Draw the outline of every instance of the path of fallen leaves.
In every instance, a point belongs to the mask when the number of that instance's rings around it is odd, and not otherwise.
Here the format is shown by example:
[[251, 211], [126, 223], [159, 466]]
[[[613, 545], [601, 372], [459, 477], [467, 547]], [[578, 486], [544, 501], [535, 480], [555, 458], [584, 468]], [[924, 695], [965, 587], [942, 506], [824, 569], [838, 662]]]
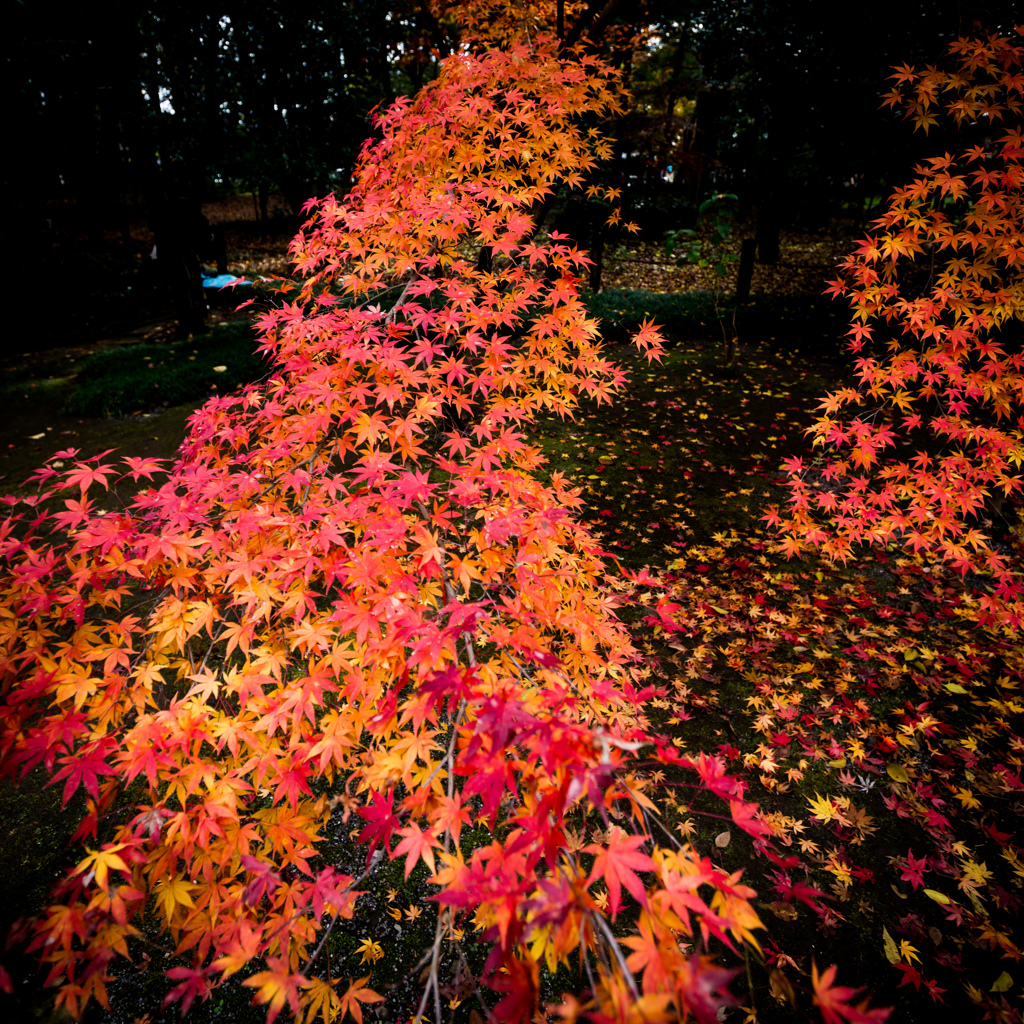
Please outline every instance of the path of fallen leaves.
[[[822, 281], [831, 276], [837, 264], [849, 254], [852, 239], [846, 231], [840, 231], [832, 235], [785, 232], [780, 241], [780, 260], [774, 264], [755, 263], [751, 287], [752, 295], [803, 295], [820, 293]], [[678, 263], [666, 255], [664, 244], [631, 241], [619, 248], [610, 247], [605, 255], [602, 285], [606, 288], [627, 288], [676, 293], [709, 288], [709, 277], [695, 265]], [[738, 259], [743, 237], [753, 235], [753, 225], [740, 225], [723, 245], [722, 250]], [[738, 263], [732, 263], [722, 283], [723, 293], [734, 292]]]
[[[637, 367], [627, 400], [574, 426], [548, 425], [542, 440], [553, 470], [564, 470], [581, 485], [608, 552], [625, 566], [651, 565], [662, 586], [630, 593], [650, 612], [638, 626], [640, 640], [659, 660], [664, 695], [655, 702], [655, 717], [683, 749], [712, 751], [749, 782], [789, 859], [778, 868], [727, 837], [718, 854], [729, 867], [744, 868], [767, 908], [771, 939], [751, 996], [761, 1020], [786, 1019], [795, 990], [808, 987], [812, 963], [839, 962], [843, 982], [877, 987], [876, 1001], [897, 1006], [896, 1019], [913, 1020], [938, 1009], [1019, 1019], [1020, 953], [1015, 935], [1024, 870], [1021, 846], [1024, 655], [1017, 640], [978, 628], [972, 583], [897, 548], [869, 553], [848, 568], [778, 558], [757, 517], [777, 497], [781, 459], [804, 448], [802, 432], [833, 371], [761, 353], [733, 376], [716, 369], [713, 354], [675, 351], [661, 368]], [[721, 824], [690, 813], [683, 797], [664, 779], [661, 803], [682, 834], [710, 845]], [[808, 906], [790, 900], [809, 886], [824, 894]], [[672, 627], [652, 611], [658, 596], [665, 596]]]

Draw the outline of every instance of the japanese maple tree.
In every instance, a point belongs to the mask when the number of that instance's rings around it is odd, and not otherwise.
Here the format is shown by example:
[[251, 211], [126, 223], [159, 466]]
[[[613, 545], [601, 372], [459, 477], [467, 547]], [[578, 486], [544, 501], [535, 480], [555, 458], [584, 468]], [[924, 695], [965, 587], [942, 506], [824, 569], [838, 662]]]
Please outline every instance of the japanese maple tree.
[[[753, 891], [685, 843], [656, 838], [646, 765], [657, 762], [721, 799], [725, 817], [764, 845], [767, 827], [717, 757], [685, 757], [650, 731], [644, 713], [647, 671], [617, 615], [599, 546], [579, 521], [580, 493], [544, 465], [524, 431], [543, 413], [572, 417], [583, 401], [607, 402], [623, 387], [624, 374], [607, 360], [577, 290], [586, 257], [563, 237], [540, 233], [535, 211], [556, 185], [576, 187], [609, 147], [593, 123], [621, 106], [615, 70], [547, 30], [580, 8], [562, 5], [521, 33], [507, 7], [500, 39], [479, 37], [443, 62], [435, 82], [377, 116], [378, 138], [365, 146], [349, 194], [315, 201], [291, 252], [303, 281], [296, 295], [258, 319], [269, 380], [199, 409], [174, 464], [63, 453], [37, 474], [38, 494], [9, 498], [0, 530], [0, 768], [10, 776], [40, 766], [85, 809], [75, 840], [85, 848], [31, 933], [62, 1005], [77, 1016], [91, 998], [107, 1006], [109, 985], [138, 942], [164, 941], [169, 1001], [187, 1009], [238, 974], [271, 1020], [285, 1009], [307, 1021], [361, 1016], [384, 996], [330, 957], [332, 932], [354, 916], [384, 854], [433, 885], [434, 941], [424, 957], [417, 1017], [440, 1020], [445, 959], [458, 958], [467, 932], [491, 949], [483, 974], [495, 1020], [529, 1020], [538, 1008], [540, 974], [572, 961], [584, 965], [588, 1004], [566, 997], [563, 1017], [715, 1019], [732, 972], [715, 963], [707, 944], [756, 946]], [[365, 869], [353, 873], [323, 855], [333, 814], [365, 849]], [[645, 323], [635, 342], [654, 359], [661, 348], [656, 328]], [[116, 485], [127, 478], [154, 483], [122, 503]], [[568, 826], [591, 817], [589, 844]], [[362, 959], [374, 963], [381, 947], [366, 939]]]
[[871, 233], [844, 263], [828, 291], [849, 301], [853, 311], [849, 347], [856, 356], [856, 384], [827, 396], [811, 438], [824, 454], [810, 467], [798, 458], [788, 462], [790, 497], [785, 513], [770, 509], [767, 519], [785, 532], [784, 549], [793, 555], [806, 546], [818, 547], [831, 559], [846, 561], [860, 544], [895, 542], [991, 580], [990, 590], [979, 599], [979, 617], [1018, 631], [1024, 622], [1024, 588], [1017, 561], [987, 528], [999, 512], [1011, 521], [1022, 494], [1024, 455], [1024, 351], [1007, 326], [1024, 318], [1024, 294], [1021, 256], [1024, 251], [1024, 45], [996, 35], [978, 39], [960, 38], [950, 46], [950, 67], [898, 68], [886, 104], [903, 108], [915, 127], [926, 131], [943, 119], [961, 132], [962, 147], [925, 160], [910, 183], [894, 192]]

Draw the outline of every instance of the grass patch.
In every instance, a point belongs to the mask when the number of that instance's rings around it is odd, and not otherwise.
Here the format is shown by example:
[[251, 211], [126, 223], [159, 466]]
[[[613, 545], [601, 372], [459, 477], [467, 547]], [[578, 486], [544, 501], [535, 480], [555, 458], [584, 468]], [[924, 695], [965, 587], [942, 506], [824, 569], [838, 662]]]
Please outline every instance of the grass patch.
[[675, 341], [699, 339], [714, 335], [718, 328], [711, 293], [698, 291], [682, 293], [653, 292], [640, 289], [614, 288], [584, 295], [584, 301], [590, 315], [601, 320], [602, 334], [608, 342], [623, 341], [636, 330], [643, 319], [652, 319], [662, 327], [666, 335]]
[[[143, 343], [108, 348], [88, 356], [73, 377], [60, 376], [36, 385], [39, 391], [49, 389], [62, 404], [63, 415], [116, 418], [204, 399], [214, 393], [225, 393], [265, 377], [269, 370], [266, 360], [255, 352], [256, 342], [249, 323], [225, 324], [196, 339], [165, 343]], [[644, 319], [655, 320], [673, 343], [689, 342], [718, 335], [719, 326], [710, 292], [661, 293], [635, 289], [609, 289], [584, 297], [590, 316], [600, 319], [605, 340], [613, 343], [626, 341]], [[767, 341], [775, 345], [777, 338], [788, 338], [789, 348], [814, 342], [817, 355], [831, 355], [837, 348], [834, 340], [841, 334], [842, 309], [828, 305], [828, 301], [811, 295], [774, 298], [757, 298], [738, 310], [737, 327], [741, 342]], [[833, 339], [823, 347], [822, 339]]]
[[76, 389], [66, 401], [63, 411], [67, 416], [119, 417], [205, 398], [214, 393], [225, 393], [262, 378], [269, 372], [268, 363], [255, 351], [256, 343], [251, 324], [235, 323], [216, 328], [210, 333], [191, 340], [159, 344], [147, 343], [117, 347], [98, 352], [89, 357], [78, 372]]

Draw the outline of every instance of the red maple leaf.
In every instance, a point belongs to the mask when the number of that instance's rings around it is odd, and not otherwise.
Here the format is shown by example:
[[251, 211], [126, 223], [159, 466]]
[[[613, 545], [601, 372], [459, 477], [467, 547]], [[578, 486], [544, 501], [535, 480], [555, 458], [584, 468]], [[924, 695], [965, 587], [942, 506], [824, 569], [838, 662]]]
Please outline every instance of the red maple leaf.
[[833, 985], [837, 968], [833, 965], [819, 976], [816, 965], [812, 963], [812, 983], [814, 991], [813, 1001], [819, 1008], [826, 1024], [880, 1024], [888, 1019], [892, 1008], [869, 1008], [867, 998], [856, 1005], [851, 1005], [850, 1001], [860, 990]]
[[371, 805], [358, 808], [357, 813], [369, 822], [358, 835], [359, 843], [368, 843], [367, 859], [368, 861], [379, 844], [388, 847], [393, 830], [401, 821], [393, 812], [394, 793], [390, 790], [385, 797], [376, 792], [371, 793]]
[[901, 879], [909, 882], [915, 890], [923, 885], [923, 878], [924, 872], [928, 869], [929, 861], [927, 857], [919, 859], [915, 859], [912, 853], [912, 850], [908, 850], [908, 854], [901, 868]]
[[432, 874], [436, 874], [436, 869], [433, 851], [441, 845], [437, 840], [437, 831], [434, 827], [425, 832], [419, 826], [416, 822], [411, 822], [408, 828], [398, 829], [398, 835], [406, 836], [390, 854], [391, 860], [406, 852], [405, 877], [407, 878], [419, 860], [422, 859]]
[[590, 843], [583, 851], [595, 854], [595, 860], [587, 882], [588, 886], [598, 879], [603, 877], [608, 888], [610, 909], [614, 920], [621, 905], [621, 886], [625, 886], [641, 905], [646, 905], [647, 897], [645, 885], [635, 872], [652, 870], [656, 867], [648, 855], [638, 850], [649, 838], [645, 836], [629, 836], [621, 834], [609, 836], [606, 847]]

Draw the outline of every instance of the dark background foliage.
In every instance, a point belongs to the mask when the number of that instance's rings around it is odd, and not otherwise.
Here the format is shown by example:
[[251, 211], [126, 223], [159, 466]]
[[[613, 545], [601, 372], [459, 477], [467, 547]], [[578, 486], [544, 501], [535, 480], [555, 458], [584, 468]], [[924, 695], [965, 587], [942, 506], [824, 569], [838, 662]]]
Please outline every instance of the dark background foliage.
[[[11, 306], [8, 353], [109, 336], [120, 308], [148, 314], [145, 280], [128, 289], [157, 244], [199, 211], [201, 202], [245, 195], [265, 229], [285, 239], [294, 232], [305, 199], [344, 189], [363, 141], [373, 132], [370, 110], [420, 88], [455, 44], [456, 32], [419, 0], [312, 0], [308, 3], [147, 3], [130, 0], [91, 5], [5, 0], [6, 156], [1, 167], [7, 208], [1, 222], [5, 278], [21, 298]], [[1014, 5], [1006, 0], [867, 0], [847, 9], [810, 0], [737, 3], [724, 0], [645, 0], [602, 7], [595, 45], [623, 69], [634, 96], [629, 115], [614, 126], [618, 159], [601, 174], [626, 192], [626, 212], [648, 240], [660, 241], [665, 230], [692, 226], [700, 201], [718, 191], [738, 194], [740, 215], [754, 225], [761, 262], [777, 260], [779, 228], [819, 229], [841, 218], [861, 225], [892, 181], [902, 180], [916, 155], [941, 149], [942, 139], [915, 136], [878, 105], [892, 64], [936, 60], [956, 34], [1009, 29]], [[550, 210], [554, 223], [600, 254], [603, 216], [563, 199]], [[647, 29], [642, 50], [627, 43], [637, 29]]]

